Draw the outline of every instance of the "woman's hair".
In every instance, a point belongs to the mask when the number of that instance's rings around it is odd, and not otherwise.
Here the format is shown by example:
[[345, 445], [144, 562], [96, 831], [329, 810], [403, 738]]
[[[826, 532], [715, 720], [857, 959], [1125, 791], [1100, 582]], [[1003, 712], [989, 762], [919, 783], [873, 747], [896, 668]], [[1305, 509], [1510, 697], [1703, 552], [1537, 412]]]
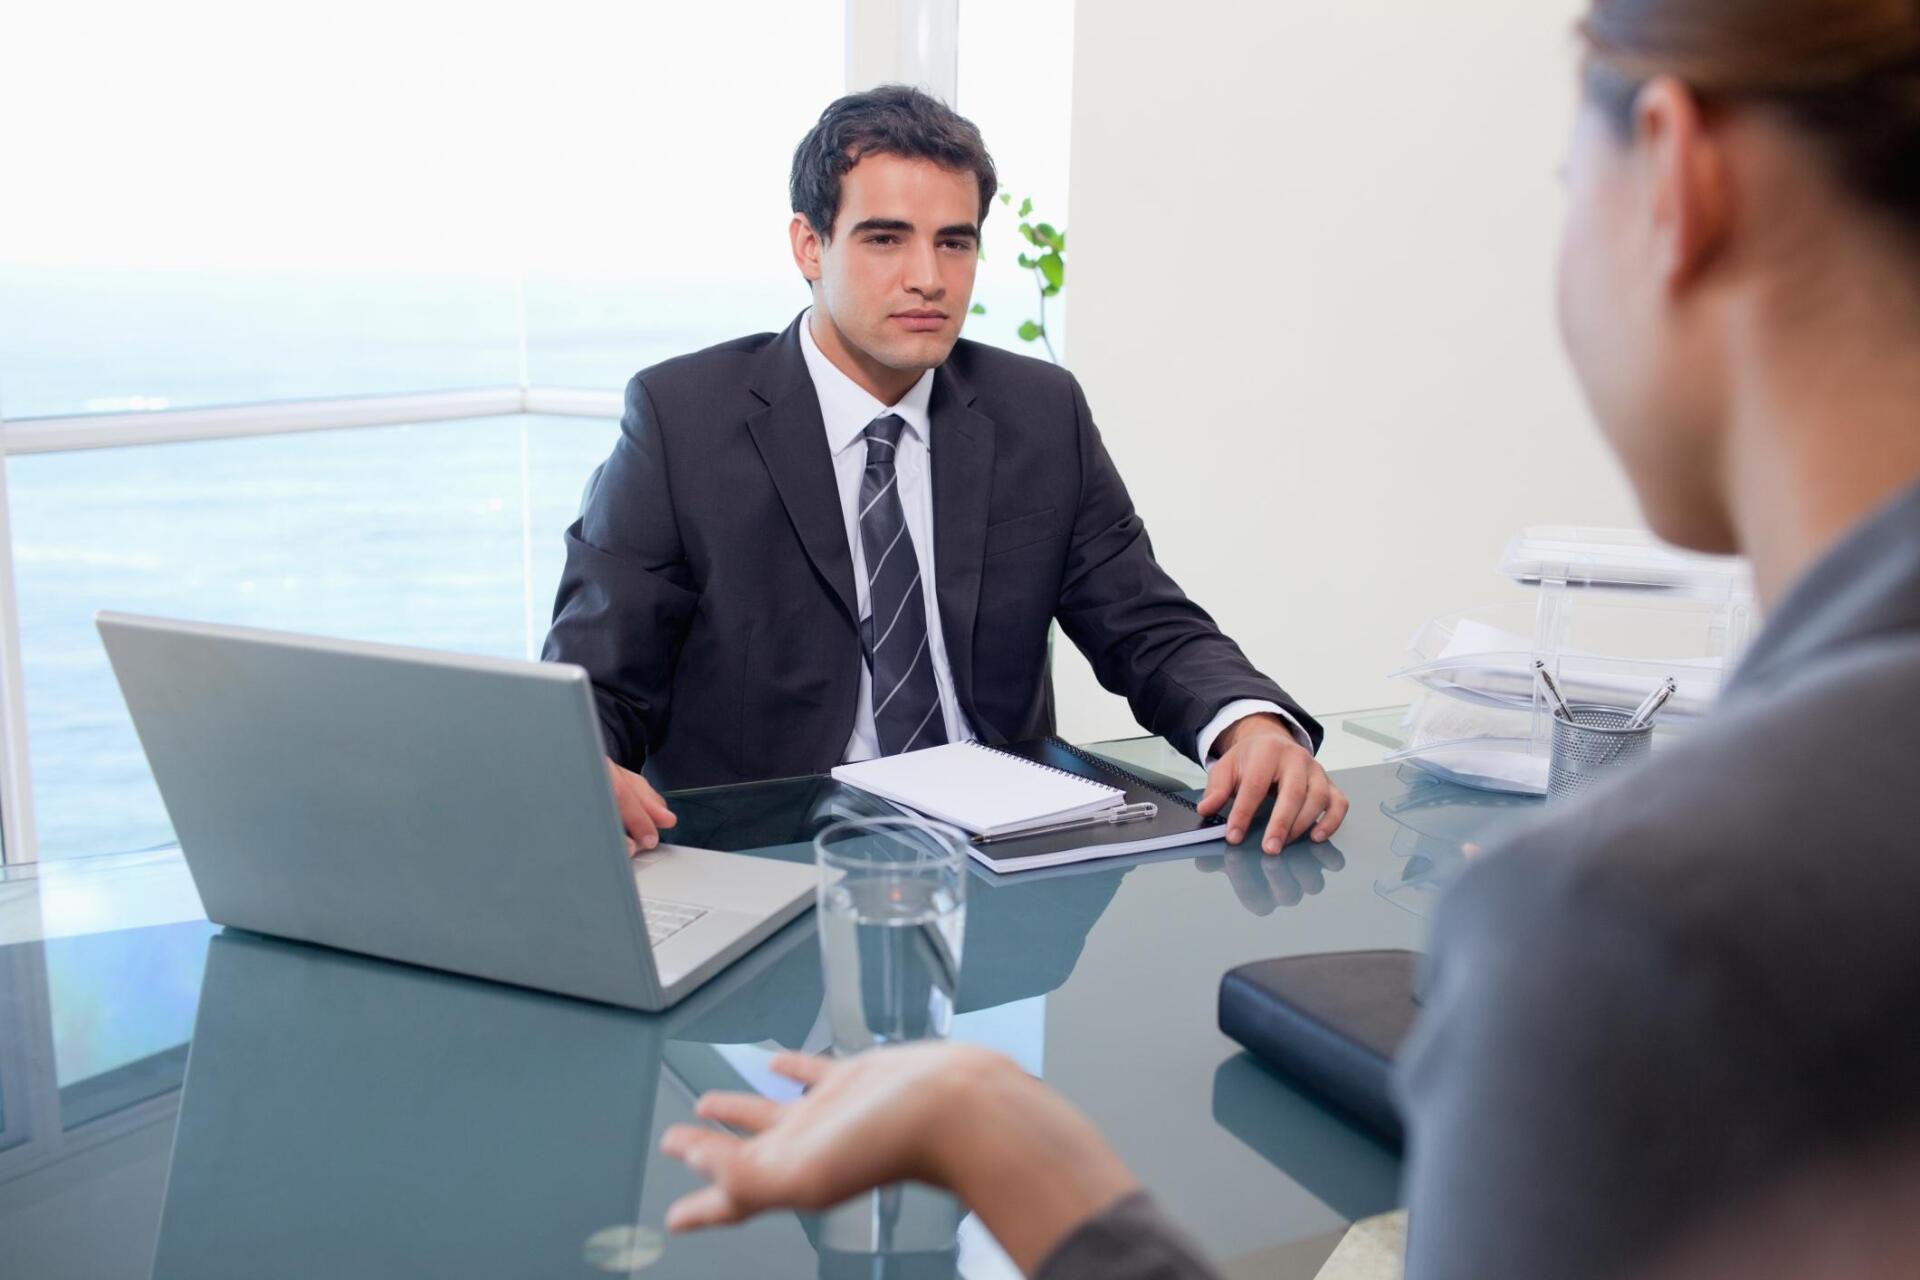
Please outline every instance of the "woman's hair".
[[1587, 50], [1585, 73], [1588, 93], [1625, 137], [1633, 131], [1633, 108], [1639, 89], [1654, 76], [1672, 76], [1688, 86], [1704, 103], [1747, 103], [1767, 106], [1817, 144], [1843, 185], [1920, 236], [1920, 0], [1593, 0], [1580, 28]]

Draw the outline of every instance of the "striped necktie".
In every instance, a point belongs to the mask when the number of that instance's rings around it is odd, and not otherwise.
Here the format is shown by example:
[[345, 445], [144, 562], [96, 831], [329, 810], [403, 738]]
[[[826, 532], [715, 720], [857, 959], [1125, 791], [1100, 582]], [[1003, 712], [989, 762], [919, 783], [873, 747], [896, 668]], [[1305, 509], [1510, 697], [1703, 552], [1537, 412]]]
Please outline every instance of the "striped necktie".
[[885, 415], [866, 427], [867, 457], [860, 490], [859, 529], [869, 588], [869, 616], [864, 625], [873, 690], [874, 721], [881, 755], [944, 744], [948, 740], [932, 661], [919, 563], [897, 489], [896, 453], [905, 421], [897, 415]]

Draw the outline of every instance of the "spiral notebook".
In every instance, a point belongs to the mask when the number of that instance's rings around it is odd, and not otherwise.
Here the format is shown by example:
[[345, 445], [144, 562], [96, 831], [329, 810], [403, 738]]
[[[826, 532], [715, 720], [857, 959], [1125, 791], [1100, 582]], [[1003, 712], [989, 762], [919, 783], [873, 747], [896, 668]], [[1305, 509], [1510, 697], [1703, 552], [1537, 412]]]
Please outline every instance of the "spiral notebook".
[[[1054, 738], [991, 747], [981, 743], [958, 743], [834, 768], [834, 779], [977, 836], [994, 836], [992, 843], [969, 842], [971, 857], [999, 873], [1165, 849], [1216, 839], [1222, 818], [1202, 819], [1191, 802], [1114, 764]], [[1158, 813], [1146, 821], [1019, 835], [1020, 830], [1093, 816], [1122, 804], [1154, 803]]]

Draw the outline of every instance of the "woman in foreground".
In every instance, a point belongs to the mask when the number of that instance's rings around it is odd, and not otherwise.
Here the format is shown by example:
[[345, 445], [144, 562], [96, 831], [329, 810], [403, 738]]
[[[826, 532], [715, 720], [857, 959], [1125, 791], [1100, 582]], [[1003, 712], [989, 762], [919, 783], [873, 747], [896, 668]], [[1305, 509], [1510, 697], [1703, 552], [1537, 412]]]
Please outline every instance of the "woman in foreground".
[[[1581, 384], [1656, 533], [1687, 548], [1748, 555], [1770, 620], [1714, 717], [1626, 791], [1563, 811], [1474, 867], [1443, 906], [1434, 934], [1432, 995], [1401, 1063], [1413, 1280], [1683, 1274], [1717, 1274], [1737, 1250], [1740, 1274], [1891, 1274], [1920, 1260], [1912, 1216], [1888, 1211], [1758, 1248], [1743, 1224], [1807, 1186], [1856, 1185], [1858, 1169], [1920, 1170], [1920, 1037], [1910, 1031], [1920, 1000], [1920, 859], [1908, 809], [1920, 739], [1920, 2], [1892, 0], [1594, 0], [1585, 22], [1584, 96], [1569, 156], [1569, 205], [1559, 277], [1562, 331]], [[662, 1144], [712, 1182], [673, 1206], [671, 1230], [716, 1226], [777, 1207], [820, 1208], [882, 1183], [913, 1179], [946, 1188], [967, 1202], [1029, 1276], [1196, 1278], [1212, 1274], [1088, 1122], [1003, 1058], [960, 1045], [881, 1050], [839, 1064], [787, 1055], [775, 1065], [810, 1087], [797, 1103], [710, 1094], [699, 1113], [751, 1136], [677, 1125]]]

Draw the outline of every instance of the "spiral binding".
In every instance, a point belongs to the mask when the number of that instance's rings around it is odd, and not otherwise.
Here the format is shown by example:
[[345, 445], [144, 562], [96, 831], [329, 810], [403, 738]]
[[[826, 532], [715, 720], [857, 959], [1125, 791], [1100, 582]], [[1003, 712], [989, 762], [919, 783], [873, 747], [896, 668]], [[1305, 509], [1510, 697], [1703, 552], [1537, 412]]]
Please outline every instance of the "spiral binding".
[[[1196, 812], [1197, 805], [1179, 794], [1167, 791], [1114, 762], [1085, 751], [1057, 737], [1046, 740], [1102, 773], [1117, 777], [1135, 787]], [[976, 741], [969, 745], [1008, 757], [1028, 766], [1084, 782], [1093, 781], [1083, 775], [1032, 760], [1026, 757]]]

